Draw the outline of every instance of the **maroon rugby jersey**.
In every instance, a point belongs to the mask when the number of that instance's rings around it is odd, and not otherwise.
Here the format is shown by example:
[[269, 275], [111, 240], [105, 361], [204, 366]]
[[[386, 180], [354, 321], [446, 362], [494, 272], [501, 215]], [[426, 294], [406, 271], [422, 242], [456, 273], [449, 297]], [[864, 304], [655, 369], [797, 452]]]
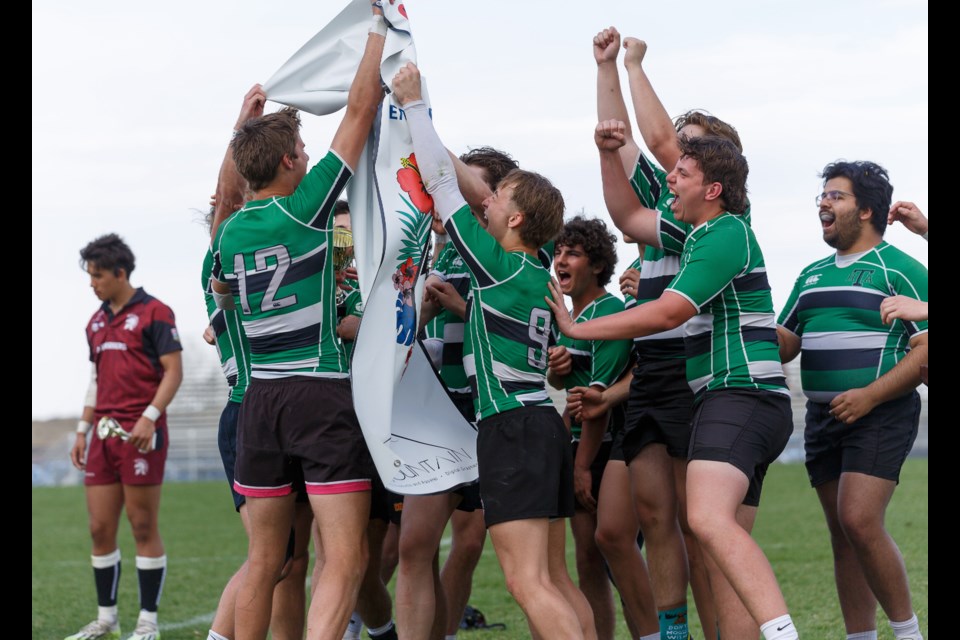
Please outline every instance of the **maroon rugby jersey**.
[[129, 302], [114, 316], [107, 302], [93, 315], [86, 328], [91, 360], [96, 365], [97, 383], [96, 416], [109, 415], [121, 421], [135, 422], [153, 399], [163, 375], [159, 357], [182, 349], [175, 323], [174, 313], [168, 306], [138, 288]]

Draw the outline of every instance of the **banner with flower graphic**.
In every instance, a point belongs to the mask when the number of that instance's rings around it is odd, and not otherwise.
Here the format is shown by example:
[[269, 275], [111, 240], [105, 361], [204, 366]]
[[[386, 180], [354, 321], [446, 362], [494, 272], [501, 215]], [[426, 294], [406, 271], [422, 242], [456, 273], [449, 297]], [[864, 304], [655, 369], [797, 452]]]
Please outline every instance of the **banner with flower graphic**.
[[[477, 479], [476, 430], [457, 410], [415, 335], [423, 290], [433, 202], [422, 183], [403, 112], [388, 94], [384, 100], [356, 170], [347, 187], [363, 313], [354, 348], [351, 367], [355, 409], [379, 474], [388, 490], [403, 494], [424, 494], [442, 492]], [[315, 113], [330, 113], [334, 94], [342, 94], [341, 107], [361, 57], [370, 20], [369, 0], [354, 0], [264, 85], [268, 98]], [[417, 62], [405, 4], [397, 0], [384, 0], [383, 7], [389, 28], [380, 75], [387, 84], [406, 61]], [[422, 97], [429, 106], [429, 94], [424, 80]]]

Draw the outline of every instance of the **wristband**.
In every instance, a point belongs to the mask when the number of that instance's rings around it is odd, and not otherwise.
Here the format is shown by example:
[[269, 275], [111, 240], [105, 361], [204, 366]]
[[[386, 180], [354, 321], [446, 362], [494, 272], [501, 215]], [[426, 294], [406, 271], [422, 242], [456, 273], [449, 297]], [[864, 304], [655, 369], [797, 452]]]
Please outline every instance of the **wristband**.
[[156, 422], [162, 413], [160, 409], [151, 404], [143, 411], [142, 416], [145, 417], [154, 422]]
[[387, 33], [387, 27], [383, 15], [374, 13], [371, 26], [368, 33], [376, 34], [385, 37]]
[[926, 241], [928, 241], [928, 232], [924, 232], [921, 237]]
[[91, 423], [81, 419], [77, 422], [76, 433], [80, 434], [84, 434], [84, 435], [88, 433], [92, 427]]

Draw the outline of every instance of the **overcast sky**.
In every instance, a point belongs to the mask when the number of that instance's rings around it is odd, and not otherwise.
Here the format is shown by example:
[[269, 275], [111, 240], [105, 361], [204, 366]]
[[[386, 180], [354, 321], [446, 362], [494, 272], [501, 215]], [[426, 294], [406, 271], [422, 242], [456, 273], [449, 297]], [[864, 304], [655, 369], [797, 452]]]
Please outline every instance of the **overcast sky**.
[[[524, 167], [545, 174], [563, 191], [569, 215], [581, 211], [606, 219], [592, 130], [596, 122], [596, 69], [590, 42], [607, 25], [648, 42], [645, 69], [671, 117], [691, 108], [703, 108], [738, 127], [749, 164], [753, 225], [764, 253], [778, 311], [801, 268], [830, 252], [822, 241], [814, 196], [821, 191], [820, 169], [839, 158], [873, 160], [889, 169], [896, 199], [912, 200], [928, 212], [928, 6], [920, 0], [752, 0], [648, 2], [597, 0], [578, 4], [519, 0], [466, 3], [447, 0], [407, 0], [406, 5], [417, 48], [419, 65], [429, 84], [435, 124], [446, 145], [456, 152], [487, 144], [509, 151]], [[333, 1], [176, 0], [150, 5], [110, 0], [33, 2], [32, 418], [79, 416], [89, 374], [84, 326], [99, 304], [78, 264], [78, 249], [98, 235], [114, 231], [125, 238], [138, 258], [131, 281], [173, 307], [184, 343], [187, 375], [218, 367], [215, 351], [199, 340], [207, 321], [198, 276], [208, 238], [202, 219], [243, 95], [252, 84], [266, 81], [294, 52], [340, 11], [344, 3]], [[303, 137], [313, 161], [326, 151], [342, 112], [321, 118], [304, 114]], [[927, 264], [927, 244], [897, 225], [885, 238]], [[635, 257], [635, 249], [621, 244], [619, 272]]]

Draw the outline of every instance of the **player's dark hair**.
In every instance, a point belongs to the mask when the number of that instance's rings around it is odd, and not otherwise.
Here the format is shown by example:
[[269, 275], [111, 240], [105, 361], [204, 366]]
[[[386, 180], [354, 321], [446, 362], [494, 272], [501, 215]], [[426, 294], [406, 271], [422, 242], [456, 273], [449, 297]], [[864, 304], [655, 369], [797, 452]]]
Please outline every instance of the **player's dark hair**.
[[862, 210], [870, 209], [871, 213], [871, 224], [882, 238], [888, 226], [887, 219], [892, 200], [893, 186], [890, 182], [887, 170], [874, 162], [866, 161], [849, 161], [840, 160], [826, 165], [820, 175], [825, 183], [831, 179], [838, 177], [844, 177], [850, 180], [858, 207]]
[[110, 270], [114, 276], [118, 276], [121, 269], [125, 270], [128, 280], [135, 267], [135, 257], [128, 245], [116, 233], [110, 233], [96, 238], [80, 250], [80, 267], [85, 270], [89, 264], [99, 269]]
[[598, 219], [591, 219], [578, 215], [566, 222], [555, 243], [556, 248], [564, 246], [573, 248], [579, 245], [587, 256], [591, 267], [603, 267], [596, 277], [598, 286], [605, 287], [610, 281], [617, 263], [616, 238], [607, 228], [604, 222]]

